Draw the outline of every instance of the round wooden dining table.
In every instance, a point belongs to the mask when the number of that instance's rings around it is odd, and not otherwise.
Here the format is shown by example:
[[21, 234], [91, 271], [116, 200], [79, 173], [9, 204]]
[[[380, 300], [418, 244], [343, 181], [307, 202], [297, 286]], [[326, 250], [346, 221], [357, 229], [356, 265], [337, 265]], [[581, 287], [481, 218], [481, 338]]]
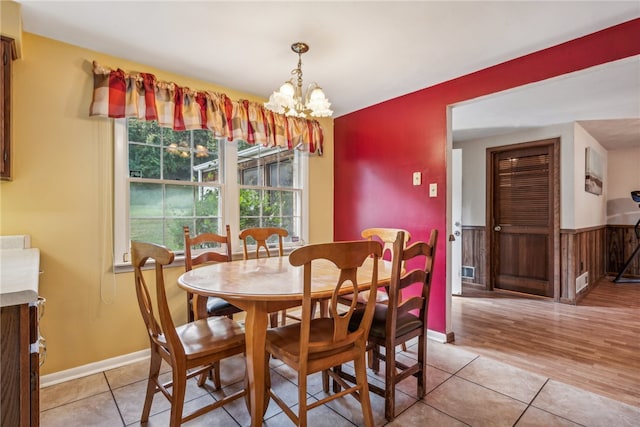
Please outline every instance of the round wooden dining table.
[[[303, 294], [303, 267], [293, 267], [286, 256], [218, 263], [196, 268], [181, 275], [177, 281], [180, 287], [194, 294], [196, 298], [212, 296], [222, 298], [245, 311], [246, 364], [248, 384], [249, 406], [252, 426], [261, 426], [268, 401], [266, 385], [268, 363], [265, 356], [265, 343], [269, 313], [301, 305]], [[312, 264], [312, 298], [329, 299], [338, 280], [339, 270], [334, 264], [325, 260], [315, 260]], [[370, 258], [358, 270], [358, 290], [365, 290], [370, 288], [373, 264]], [[378, 285], [388, 284], [391, 276], [391, 263], [381, 260], [378, 263]]]

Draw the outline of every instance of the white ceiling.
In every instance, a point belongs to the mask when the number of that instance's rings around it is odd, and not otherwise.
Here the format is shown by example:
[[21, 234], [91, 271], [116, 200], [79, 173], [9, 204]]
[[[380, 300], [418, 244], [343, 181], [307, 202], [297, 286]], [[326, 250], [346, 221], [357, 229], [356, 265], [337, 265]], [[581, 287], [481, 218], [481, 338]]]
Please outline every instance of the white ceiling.
[[[315, 81], [324, 88], [335, 112], [335, 117], [612, 26], [640, 17], [640, 2], [594, 1], [579, 2], [559, 1], [410, 1], [277, 2], [269, 1], [47, 1], [17, 0], [22, 4], [23, 26], [25, 31], [245, 92], [266, 97], [289, 77], [298, 57], [289, 49], [292, 42], [303, 41], [310, 45], [310, 51], [302, 57], [305, 84]], [[540, 116], [550, 111], [550, 103], [528, 103], [535, 91], [516, 90], [512, 101], [505, 95], [492, 103], [498, 110], [487, 107], [488, 98], [476, 104], [476, 111], [487, 111], [484, 125], [479, 118], [455, 131], [456, 136], [484, 135], [487, 128], [527, 127], [545, 124]], [[638, 104], [640, 64], [636, 61], [628, 65], [627, 73], [635, 74], [635, 87], [628, 88], [627, 97], [636, 96], [635, 110], [621, 112], [615, 119], [640, 118]], [[563, 95], [568, 78], [559, 80], [551, 91], [556, 112], [574, 111], [566, 102], [576, 98]], [[577, 83], [578, 89], [601, 88], [599, 100], [608, 96], [608, 83], [616, 83], [604, 73], [594, 73], [602, 80]], [[613, 119], [606, 108], [602, 114], [591, 111], [589, 117], [566, 117], [568, 121]], [[509, 119], [505, 109], [509, 102], [516, 102], [521, 113]], [[585, 128], [602, 129], [597, 123], [591, 123]], [[596, 104], [591, 100], [581, 102], [581, 106]], [[119, 63], [102, 65], [117, 68]]]
[[476, 100], [466, 102], [453, 107], [452, 125], [455, 142], [532, 128], [572, 122], [576, 121], [607, 149], [621, 149], [640, 146], [640, 55], [629, 58], [506, 91]]

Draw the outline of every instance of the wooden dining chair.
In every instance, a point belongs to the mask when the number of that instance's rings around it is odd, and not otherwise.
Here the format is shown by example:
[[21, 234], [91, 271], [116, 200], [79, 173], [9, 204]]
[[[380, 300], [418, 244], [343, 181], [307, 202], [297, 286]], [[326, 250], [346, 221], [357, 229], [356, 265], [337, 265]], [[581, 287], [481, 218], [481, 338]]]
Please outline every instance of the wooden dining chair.
[[[395, 389], [397, 384], [410, 376], [417, 377], [417, 398], [421, 399], [425, 394], [427, 363], [427, 331], [428, 309], [433, 267], [438, 231], [434, 229], [430, 234], [429, 242], [415, 242], [403, 250], [399, 239], [394, 250], [400, 250], [400, 256], [393, 261], [391, 279], [388, 289], [389, 300], [385, 303], [377, 303], [368, 339], [368, 349], [373, 352], [373, 370], [378, 373], [380, 360], [385, 361], [385, 375], [384, 388], [369, 384], [370, 391], [385, 397], [385, 418], [391, 422], [395, 417]], [[396, 359], [396, 346], [418, 336], [417, 355], [416, 363], [409, 365], [402, 363]], [[420, 284], [420, 294], [403, 299], [400, 297], [402, 289]], [[403, 274], [403, 262], [424, 260], [423, 268], [415, 268]], [[356, 381], [354, 377], [342, 372], [341, 366], [333, 370], [339, 376], [352, 382]], [[355, 328], [359, 320], [357, 314], [352, 320], [351, 329]], [[339, 390], [339, 384], [334, 383], [334, 391]], [[381, 346], [385, 349], [384, 354], [380, 350]]]
[[[243, 243], [243, 256], [245, 260], [250, 259], [249, 248], [252, 244], [255, 244], [254, 258], [259, 259], [261, 255], [261, 249], [263, 249], [262, 253], [268, 257], [272, 256], [269, 248], [268, 241], [272, 236], [276, 236], [278, 245], [278, 256], [284, 256], [283, 238], [289, 235], [288, 231], [284, 228], [272, 227], [256, 227], [241, 230], [239, 237]], [[278, 325], [278, 312], [270, 313], [270, 326], [274, 327]], [[286, 309], [280, 310], [282, 326], [286, 323], [287, 315]]]
[[[392, 228], [368, 228], [361, 231], [361, 236], [366, 239], [380, 241], [383, 245], [383, 258], [388, 252], [391, 261], [400, 254], [395, 249], [394, 251], [396, 241], [399, 237], [398, 232], [402, 231], [404, 234], [402, 247], [405, 247], [408, 241], [411, 237], [411, 234], [407, 230]], [[358, 296], [358, 304], [362, 306], [367, 303], [369, 292], [361, 292]], [[377, 292], [377, 302], [389, 301], [386, 292]], [[340, 301], [349, 306], [353, 295], [349, 294], [340, 297]]]
[[[195, 267], [217, 262], [228, 262], [232, 261], [232, 255], [231, 234], [229, 225], [226, 225], [226, 235], [220, 235], [213, 233], [203, 233], [191, 238], [188, 225], [183, 227], [185, 252], [185, 271], [190, 271]], [[225, 316], [232, 318], [233, 314], [243, 311], [221, 298], [213, 297], [204, 298], [198, 297], [194, 305], [194, 295], [187, 291], [187, 317], [188, 321], [192, 321], [196, 318], [210, 316]], [[194, 249], [199, 250], [196, 256], [191, 255]], [[220, 252], [220, 248], [224, 248], [224, 252]]]
[[[377, 227], [364, 229], [361, 233], [362, 237], [369, 240], [379, 240], [383, 245], [383, 258], [387, 253], [391, 262], [400, 255], [400, 249], [405, 248], [412, 235], [406, 230], [395, 228], [383, 228]], [[368, 298], [368, 292], [361, 292], [358, 297], [358, 305], [361, 307], [365, 305]], [[388, 296], [386, 292], [377, 292], [377, 302], [382, 303], [388, 301]], [[346, 295], [341, 297], [341, 302], [348, 305], [351, 301], [352, 295]], [[373, 361], [372, 355], [369, 356], [369, 366], [372, 367]], [[395, 245], [401, 237], [403, 241], [401, 245]], [[402, 343], [402, 350], [406, 352], [406, 344]], [[398, 233], [403, 231], [403, 236]]]
[[[136, 292], [140, 310], [148, 333], [150, 345], [150, 364], [146, 394], [141, 419], [142, 424], [147, 423], [155, 393], [161, 392], [171, 403], [170, 427], [177, 426], [245, 395], [247, 390], [243, 389], [183, 416], [184, 399], [188, 379], [200, 375], [198, 385], [203, 386], [206, 378], [204, 374], [210, 371], [214, 365], [224, 358], [243, 353], [245, 349], [245, 335], [241, 326], [227, 317], [204, 318], [175, 327], [167, 300], [163, 268], [174, 260], [174, 253], [161, 246], [155, 244], [132, 241], [131, 250]], [[155, 288], [156, 299], [153, 300], [141, 269], [150, 258], [155, 264]], [[172, 373], [171, 381], [164, 383], [159, 380], [160, 369], [163, 360], [170, 365]]]
[[[338, 294], [351, 290], [357, 297], [359, 282], [357, 275], [358, 270], [369, 257], [373, 257], [373, 268], [370, 280], [372, 294], [376, 293], [378, 282], [377, 264], [382, 252], [382, 246], [379, 242], [367, 241], [353, 241], [309, 245], [293, 250], [288, 259], [293, 266], [303, 266], [304, 286], [302, 305], [301, 322], [269, 329], [266, 338], [266, 351], [295, 370], [298, 377], [298, 414], [294, 413], [289, 407], [273, 390], [269, 390], [269, 394], [297, 426], [307, 426], [307, 411], [350, 393], [360, 401], [365, 426], [373, 426], [372, 408], [370, 404], [365, 360], [366, 342], [375, 306], [375, 297], [368, 302], [362, 314], [362, 320], [356, 330], [349, 330], [349, 322], [356, 309], [355, 302], [346, 311], [338, 310]], [[355, 385], [351, 386], [331, 372], [328, 373], [346, 389], [338, 394], [332, 394], [310, 404], [308, 403], [307, 384], [307, 376], [320, 371], [329, 371], [332, 367], [353, 360], [355, 368]], [[313, 305], [312, 290], [313, 283], [312, 264], [316, 260], [327, 260], [336, 265], [336, 284], [333, 290], [328, 317], [312, 318]]]
[[255, 244], [255, 249], [254, 256], [256, 259], [260, 258], [260, 249], [262, 248], [267, 257], [271, 257], [271, 253], [269, 249], [268, 240], [273, 236], [277, 236], [278, 252], [278, 256], [283, 256], [284, 252], [283, 239], [289, 235], [288, 231], [286, 229], [277, 227], [256, 227], [241, 230], [239, 237], [243, 242], [243, 251], [244, 259], [250, 259], [249, 248], [250, 244]]
[[[277, 236], [278, 247], [278, 256], [284, 256], [283, 238], [289, 235], [287, 230], [283, 228], [273, 227], [257, 227], [255, 228], [248, 228], [241, 231], [239, 237], [243, 242], [243, 255], [245, 260], [250, 259], [249, 247], [255, 242], [255, 251], [253, 255], [256, 259], [260, 259], [261, 247], [267, 258], [271, 256], [268, 243], [269, 239], [274, 236]], [[296, 321], [300, 321], [300, 317], [288, 313], [286, 309], [281, 310], [270, 314], [270, 326], [274, 327], [278, 326], [278, 314], [281, 314], [281, 325], [285, 325], [288, 318]], [[319, 307], [320, 316], [326, 316], [327, 306], [326, 301], [315, 301], [314, 305]]]

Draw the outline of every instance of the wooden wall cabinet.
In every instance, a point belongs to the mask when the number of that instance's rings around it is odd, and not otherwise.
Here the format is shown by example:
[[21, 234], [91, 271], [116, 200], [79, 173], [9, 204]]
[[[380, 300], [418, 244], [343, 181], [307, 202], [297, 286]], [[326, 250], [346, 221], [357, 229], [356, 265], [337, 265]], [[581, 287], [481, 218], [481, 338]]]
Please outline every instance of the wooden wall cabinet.
[[12, 61], [17, 58], [15, 43], [13, 39], [1, 36], [0, 76], [0, 97], [3, 101], [0, 105], [0, 178], [3, 180], [12, 180], [11, 151], [11, 73]]

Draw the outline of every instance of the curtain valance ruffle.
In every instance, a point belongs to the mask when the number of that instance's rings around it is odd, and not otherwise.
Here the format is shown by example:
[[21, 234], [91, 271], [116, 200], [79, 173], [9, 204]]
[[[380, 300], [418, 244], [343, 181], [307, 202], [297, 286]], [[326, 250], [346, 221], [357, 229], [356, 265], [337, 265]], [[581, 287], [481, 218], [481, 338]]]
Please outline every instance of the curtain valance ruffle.
[[100, 116], [114, 118], [134, 117], [141, 120], [155, 120], [161, 126], [179, 130], [210, 129], [218, 137], [225, 137], [230, 141], [240, 139], [252, 144], [293, 148], [302, 144], [311, 152], [322, 154], [323, 142], [323, 131], [318, 121], [286, 116], [269, 111], [260, 103], [244, 100], [232, 100], [223, 93], [207, 91], [196, 91], [168, 82], [158, 81], [152, 73], [127, 73], [120, 69], [114, 70], [100, 65], [93, 61], [94, 81], [93, 99], [90, 109], [90, 116]]

